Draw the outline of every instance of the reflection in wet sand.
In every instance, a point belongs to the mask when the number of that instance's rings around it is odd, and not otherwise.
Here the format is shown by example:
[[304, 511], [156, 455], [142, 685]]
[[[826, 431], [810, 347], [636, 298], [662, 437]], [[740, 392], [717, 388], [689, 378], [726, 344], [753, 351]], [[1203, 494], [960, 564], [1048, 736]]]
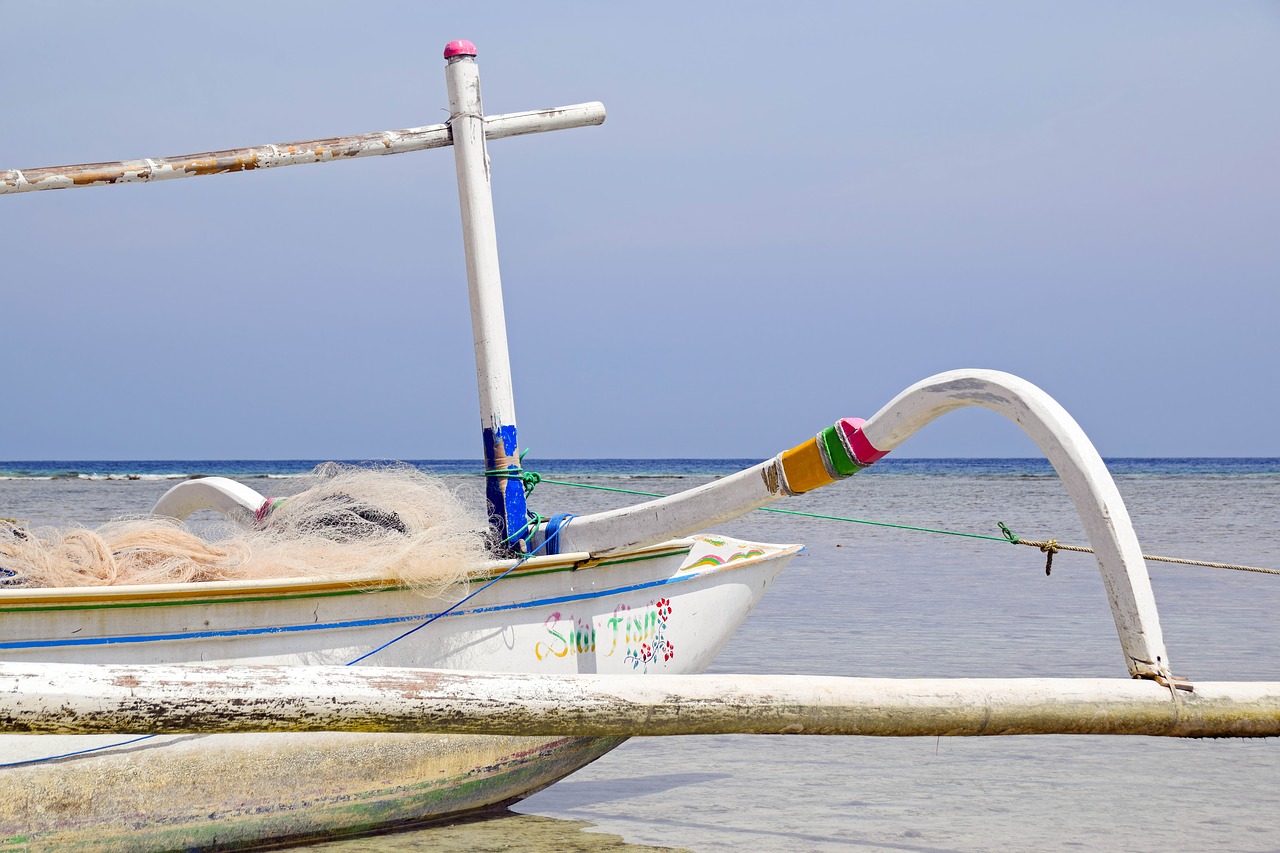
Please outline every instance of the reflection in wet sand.
[[558, 853], [687, 853], [684, 848], [660, 847], [626, 843], [620, 836], [592, 831], [594, 825], [585, 821], [560, 819], [502, 811], [476, 819], [400, 832], [310, 845], [307, 850], [329, 853], [415, 853], [420, 850], [435, 853], [498, 853], [502, 851], [554, 851]]

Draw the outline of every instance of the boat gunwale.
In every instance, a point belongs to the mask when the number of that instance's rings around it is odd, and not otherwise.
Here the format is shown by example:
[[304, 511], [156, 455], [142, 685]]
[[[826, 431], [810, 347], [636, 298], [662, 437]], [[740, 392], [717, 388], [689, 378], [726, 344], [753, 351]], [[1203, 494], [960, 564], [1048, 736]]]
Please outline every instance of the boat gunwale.
[[[573, 590], [551, 597], [501, 601], [460, 609], [448, 608], [436, 614], [413, 613], [352, 619], [335, 622], [259, 626], [157, 634], [137, 634], [0, 641], [0, 649], [23, 649], [80, 646], [95, 646], [196, 640], [204, 638], [340, 630], [406, 623], [442, 617], [464, 617], [541, 607], [575, 601], [601, 598], [648, 589], [697, 581], [708, 576], [737, 571], [779, 559], [789, 559], [805, 549], [800, 543], [786, 545], [752, 542], [726, 538], [725, 544], [752, 546], [753, 554], [741, 553], [699, 570], [691, 570], [691, 566], [682, 566], [669, 576], [619, 586]], [[9, 613], [48, 611], [73, 613], [79, 610], [115, 609], [147, 605], [142, 603], [123, 603], [0, 610]], [[173, 599], [150, 602], [150, 606], [232, 603], [226, 600]], [[642, 560], [689, 554], [697, 543], [691, 540], [688, 550], [671, 550], [638, 558]], [[373, 592], [392, 591], [388, 588], [375, 588], [364, 591]], [[308, 596], [297, 595], [280, 597], [296, 599]], [[271, 601], [277, 599], [263, 598], [250, 601]], [[618, 562], [633, 562], [637, 560], [622, 559]], [[620, 556], [634, 556], [638, 551]]]
[[[401, 581], [378, 575], [363, 575], [340, 579], [297, 578], [217, 581], [136, 585], [0, 589], [0, 613], [19, 613], [97, 609], [262, 602], [404, 591], [413, 588]], [[498, 560], [487, 562], [463, 582], [468, 585], [487, 583], [509, 571], [508, 578], [522, 578], [555, 573], [603, 568], [629, 563], [689, 554], [702, 537], [673, 540], [634, 550], [597, 558], [584, 551], [532, 557], [519, 564], [514, 560]], [[752, 546], [768, 548], [764, 557], [804, 546], [750, 542]], [[713, 570], [728, 568], [729, 561]], [[741, 565], [743, 560], [734, 560], [731, 565]]]

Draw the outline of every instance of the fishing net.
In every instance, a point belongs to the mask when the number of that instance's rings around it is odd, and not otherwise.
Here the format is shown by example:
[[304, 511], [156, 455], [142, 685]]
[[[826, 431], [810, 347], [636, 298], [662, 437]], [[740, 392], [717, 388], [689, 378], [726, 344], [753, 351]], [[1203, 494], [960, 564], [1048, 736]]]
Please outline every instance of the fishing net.
[[181, 522], [157, 516], [123, 518], [93, 529], [24, 528], [15, 524], [0, 524], [0, 585], [30, 587], [90, 586], [305, 577], [322, 578], [374, 576], [396, 580], [432, 595], [464, 579], [469, 571], [492, 557], [486, 547], [487, 519], [445, 483], [406, 464], [373, 468], [325, 463], [308, 476], [300, 493], [267, 502], [249, 529], [222, 523], [199, 536]]

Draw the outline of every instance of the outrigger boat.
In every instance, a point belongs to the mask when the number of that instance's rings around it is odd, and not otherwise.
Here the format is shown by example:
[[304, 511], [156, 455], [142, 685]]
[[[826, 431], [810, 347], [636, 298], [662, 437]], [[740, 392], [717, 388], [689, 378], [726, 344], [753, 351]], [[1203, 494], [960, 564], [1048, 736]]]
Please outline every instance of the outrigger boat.
[[[940, 374], [907, 389], [867, 420], [845, 419], [754, 467], [676, 495], [593, 515], [529, 525], [518, 449], [487, 162], [487, 139], [602, 123], [600, 103], [484, 118], [473, 45], [454, 41], [445, 50], [451, 119], [445, 125], [179, 157], [0, 172], [0, 193], [155, 181], [453, 146], [457, 171], [475, 340], [490, 521], [504, 552], [470, 572], [465, 597], [428, 599], [384, 576], [368, 575], [351, 581], [313, 578], [74, 588], [0, 587], [0, 773], [0, 848], [121, 850], [218, 849], [382, 830], [501, 805], [527, 796], [594, 760], [631, 735], [731, 732], [889, 734], [1139, 733], [1190, 736], [1280, 735], [1280, 684], [1189, 684], [1173, 677], [1141, 551], [1123, 502], [1101, 458], [1075, 421], [1042, 390], [1009, 374], [973, 369]], [[1097, 555], [1129, 679], [960, 680], [950, 683], [873, 679], [694, 675], [705, 670], [800, 546], [743, 541], [702, 531], [782, 498], [819, 489], [868, 467], [942, 413], [976, 404], [1005, 414], [1035, 439], [1066, 485]], [[182, 482], [159, 500], [154, 513], [179, 518], [205, 508], [236, 516], [260, 511], [266, 498], [227, 479]]]

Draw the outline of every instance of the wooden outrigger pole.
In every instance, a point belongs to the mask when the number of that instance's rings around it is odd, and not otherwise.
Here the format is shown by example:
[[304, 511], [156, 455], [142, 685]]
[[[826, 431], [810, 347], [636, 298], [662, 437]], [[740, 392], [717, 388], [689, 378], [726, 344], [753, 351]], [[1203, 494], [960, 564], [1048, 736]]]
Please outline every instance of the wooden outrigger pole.
[[1263, 737], [1280, 735], [1280, 683], [1204, 682], [1192, 694], [1147, 680], [1064, 678], [982, 679], [906, 679], [765, 675], [554, 675], [423, 670], [393, 667], [169, 666], [0, 663], [0, 732], [54, 734], [159, 734], [291, 731], [428, 732], [460, 734], [560, 736], [658, 736], [704, 734], [800, 734], [882, 736], [986, 736], [1040, 734], [1088, 734], [1193, 737]]

